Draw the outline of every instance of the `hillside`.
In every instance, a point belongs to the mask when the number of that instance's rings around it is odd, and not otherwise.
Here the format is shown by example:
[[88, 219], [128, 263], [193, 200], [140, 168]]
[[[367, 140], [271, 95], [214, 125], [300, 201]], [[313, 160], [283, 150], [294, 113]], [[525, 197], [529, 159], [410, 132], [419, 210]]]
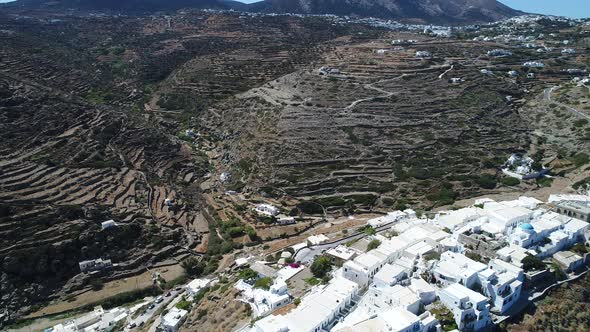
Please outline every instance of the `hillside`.
[[102, 0], [98, 1], [90, 0], [59, 0], [55, 1], [35, 0], [20, 0], [8, 5], [13, 6], [19, 6], [41, 8], [63, 8], [85, 10], [106, 10], [132, 12], [174, 11], [183, 8], [209, 9], [226, 10], [232, 9], [241, 10], [246, 10], [248, 6], [240, 2], [228, 0]]
[[128, 13], [134, 13], [164, 11], [175, 11], [182, 8], [233, 10], [268, 13], [331, 14], [345, 16], [376, 17], [390, 19], [404, 20], [421, 23], [474, 23], [496, 21], [522, 13], [512, 9], [494, 0], [265, 0], [248, 5], [237, 1], [225, 0], [124, 0], [120, 1], [110, 0], [101, 1], [83, 0], [59, 0], [55, 1], [35, 0], [20, 0], [11, 5], [38, 8], [72, 8], [82, 10], [97, 10], [120, 11]]
[[338, 0], [267, 0], [251, 6], [251, 10], [265, 12], [316, 14], [324, 14], [370, 16], [391, 19], [410, 19], [428, 22], [478, 22], [493, 21], [516, 15], [520, 13], [494, 0], [346, 0], [342, 1]]

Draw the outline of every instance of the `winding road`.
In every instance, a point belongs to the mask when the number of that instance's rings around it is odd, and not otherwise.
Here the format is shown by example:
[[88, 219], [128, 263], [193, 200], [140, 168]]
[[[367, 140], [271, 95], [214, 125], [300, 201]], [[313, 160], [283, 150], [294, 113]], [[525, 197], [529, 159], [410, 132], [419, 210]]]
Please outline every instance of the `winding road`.
[[553, 91], [559, 88], [560, 87], [555, 86], [555, 87], [548, 88], [544, 90], [544, 101], [553, 103], [564, 108], [580, 117], [590, 121], [590, 115], [589, 115], [569, 106], [551, 99], [551, 95]]

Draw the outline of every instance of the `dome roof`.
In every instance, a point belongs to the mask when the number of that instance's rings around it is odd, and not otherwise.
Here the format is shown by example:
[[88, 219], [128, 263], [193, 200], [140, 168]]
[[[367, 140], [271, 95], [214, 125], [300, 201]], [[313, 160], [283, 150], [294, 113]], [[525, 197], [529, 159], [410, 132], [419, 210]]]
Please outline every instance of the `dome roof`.
[[520, 225], [520, 228], [523, 230], [532, 231], [534, 230], [533, 226], [529, 223], [524, 223]]

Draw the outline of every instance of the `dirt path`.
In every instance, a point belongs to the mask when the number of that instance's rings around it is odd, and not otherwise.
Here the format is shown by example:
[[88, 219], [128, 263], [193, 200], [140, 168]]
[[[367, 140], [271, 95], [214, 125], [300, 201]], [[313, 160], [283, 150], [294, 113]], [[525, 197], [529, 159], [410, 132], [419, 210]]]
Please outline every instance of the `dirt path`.
[[559, 102], [551, 99], [551, 94], [552, 94], [554, 90], [558, 89], [559, 87], [555, 87], [549, 88], [544, 91], [544, 100], [549, 103], [553, 103], [566, 109], [571, 112], [577, 116], [585, 119], [590, 121], [590, 115], [588, 115], [572, 107]]

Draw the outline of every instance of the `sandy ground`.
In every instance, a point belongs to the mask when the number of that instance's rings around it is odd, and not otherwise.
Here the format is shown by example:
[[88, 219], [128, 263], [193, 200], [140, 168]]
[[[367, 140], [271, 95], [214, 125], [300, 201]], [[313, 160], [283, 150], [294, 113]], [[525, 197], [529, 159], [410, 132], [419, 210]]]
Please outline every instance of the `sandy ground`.
[[[146, 272], [137, 276], [105, 283], [103, 288], [98, 291], [90, 291], [78, 296], [71, 302], [63, 301], [52, 303], [36, 312], [32, 313], [24, 318], [34, 318], [52, 314], [55, 314], [76, 309], [86, 305], [98, 302], [114, 295], [139, 289], [150, 287], [152, 285], [151, 272]], [[180, 265], [174, 265], [165, 267], [153, 269], [153, 271], [160, 272], [162, 277], [166, 280], [171, 280], [181, 276], [184, 272]]]
[[354, 219], [349, 219], [348, 217], [344, 217], [333, 220], [323, 224], [318, 225], [313, 229], [306, 232], [302, 235], [272, 242], [273, 243], [266, 243], [271, 247], [263, 253], [266, 255], [299, 243], [306, 241], [307, 237], [314, 235], [323, 234], [329, 237], [329, 241], [335, 241], [347, 236], [341, 232], [346, 229], [350, 235], [357, 228], [366, 225], [367, 220], [377, 217], [377, 214], [365, 214], [354, 216]]

